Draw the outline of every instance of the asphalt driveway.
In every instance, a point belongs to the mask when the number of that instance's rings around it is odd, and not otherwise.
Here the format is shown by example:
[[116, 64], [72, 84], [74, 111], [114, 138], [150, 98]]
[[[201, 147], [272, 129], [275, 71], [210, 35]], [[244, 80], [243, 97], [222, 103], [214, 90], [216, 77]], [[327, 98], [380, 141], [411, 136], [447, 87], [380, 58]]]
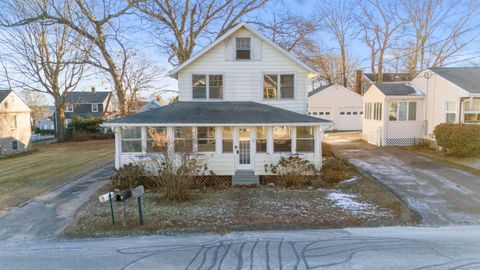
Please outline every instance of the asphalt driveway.
[[325, 141], [331, 144], [333, 152], [343, 158], [363, 172], [371, 176], [381, 183], [393, 193], [400, 197], [408, 206], [420, 215], [424, 224], [431, 225], [476, 224], [480, 224], [480, 176], [457, 168], [449, 164], [420, 155], [413, 152], [399, 149], [388, 149], [370, 145], [360, 140], [360, 133], [348, 132], [325, 134]]
[[5, 240], [13, 240], [15, 241], [24, 240], [52, 239], [59, 233], [72, 221], [77, 210], [81, 206], [102, 186], [106, 184], [113, 171], [113, 163], [108, 164], [108, 165], [95, 170], [77, 179], [50, 192], [35, 198], [22, 206], [12, 210], [0, 217], [0, 241]]

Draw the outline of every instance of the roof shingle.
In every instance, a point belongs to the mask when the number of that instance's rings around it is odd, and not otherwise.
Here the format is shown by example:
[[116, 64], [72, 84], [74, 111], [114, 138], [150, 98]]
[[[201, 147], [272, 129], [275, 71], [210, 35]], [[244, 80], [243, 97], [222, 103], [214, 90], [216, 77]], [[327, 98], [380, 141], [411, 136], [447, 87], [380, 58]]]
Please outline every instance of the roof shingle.
[[163, 107], [116, 119], [105, 122], [106, 125], [113, 124], [211, 124], [277, 124], [300, 123], [330, 123], [330, 121], [308, 116], [283, 109], [255, 102], [178, 102]]
[[412, 95], [417, 93], [413, 87], [405, 83], [382, 83], [378, 84], [374, 84], [384, 95], [389, 96], [407, 96]]
[[103, 103], [108, 96], [112, 92], [108, 92], [104, 91], [102, 92], [72, 92], [68, 93], [67, 98], [67, 103], [74, 104], [84, 104], [99, 103]]
[[438, 67], [436, 68], [431, 68], [430, 70], [451, 82], [460, 87], [468, 92], [473, 93], [480, 93], [480, 67]]
[[0, 102], [1, 102], [9, 95], [10, 91], [11, 90], [0, 90]]

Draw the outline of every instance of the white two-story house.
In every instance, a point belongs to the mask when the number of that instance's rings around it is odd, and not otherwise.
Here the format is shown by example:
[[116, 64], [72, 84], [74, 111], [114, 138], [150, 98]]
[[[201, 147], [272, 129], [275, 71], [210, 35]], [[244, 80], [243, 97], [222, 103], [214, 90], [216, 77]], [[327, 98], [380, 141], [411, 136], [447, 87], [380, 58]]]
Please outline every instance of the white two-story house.
[[175, 143], [192, 138], [192, 151], [207, 163], [208, 169], [219, 175], [249, 175], [257, 177], [268, 173], [264, 170], [265, 164], [277, 163], [281, 156], [299, 155], [320, 167], [322, 160], [321, 140], [323, 131], [331, 125], [330, 121], [307, 116], [307, 84], [309, 77], [315, 74], [314, 70], [269, 40], [246, 23], [241, 23], [220, 37], [192, 58], [171, 71], [170, 76], [178, 80], [179, 102], [155, 109], [106, 122], [104, 126], [115, 128], [116, 140], [115, 167], [119, 168], [125, 164], [137, 162], [148, 156], [150, 135], [149, 128], [165, 134], [171, 151], [175, 151]]

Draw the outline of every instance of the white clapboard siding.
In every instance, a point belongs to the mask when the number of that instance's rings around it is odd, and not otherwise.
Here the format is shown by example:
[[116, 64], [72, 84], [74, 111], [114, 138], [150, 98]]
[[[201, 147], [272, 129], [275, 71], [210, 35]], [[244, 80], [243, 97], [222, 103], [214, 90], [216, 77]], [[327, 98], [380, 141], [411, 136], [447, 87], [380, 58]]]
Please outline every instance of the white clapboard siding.
[[[308, 72], [302, 67], [259, 38], [245, 28], [241, 28], [229, 38], [211, 49], [187, 66], [178, 72], [179, 96], [179, 101], [192, 101], [192, 83], [191, 78], [192, 74], [222, 74], [224, 77], [224, 101], [255, 101], [282, 108], [304, 114], [306, 113], [306, 106], [305, 99], [308, 76]], [[276, 100], [263, 100], [263, 73], [286, 73], [295, 75], [295, 86], [294, 99]], [[234, 55], [234, 36], [252, 36], [252, 48], [253, 60], [249, 61], [237, 61], [233, 59]]]
[[[382, 137], [384, 124], [383, 119], [384, 121], [386, 115], [384, 112], [382, 116], [383, 116], [382, 121], [370, 119], [365, 119], [366, 111], [365, 110], [363, 116], [362, 131], [362, 139], [370, 143], [380, 146], [382, 145]], [[363, 97], [363, 105], [364, 111], [365, 109], [365, 104], [371, 102], [371, 103], [378, 102], [382, 103], [382, 110], [385, 111], [385, 96], [378, 88], [373, 85], [368, 90]]]

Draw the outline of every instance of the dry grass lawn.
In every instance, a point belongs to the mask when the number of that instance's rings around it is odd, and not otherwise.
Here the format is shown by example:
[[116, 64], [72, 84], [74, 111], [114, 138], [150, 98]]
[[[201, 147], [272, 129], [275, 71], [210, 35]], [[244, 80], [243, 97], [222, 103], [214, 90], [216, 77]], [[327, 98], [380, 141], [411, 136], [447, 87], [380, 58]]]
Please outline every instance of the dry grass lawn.
[[59, 143], [36, 145], [32, 152], [4, 159], [0, 159], [0, 211], [10, 207], [14, 207], [55, 187], [70, 181], [88, 171], [105, 165], [113, 160], [114, 154], [114, 140], [100, 140], [94, 141]]
[[470, 171], [475, 173], [480, 174], [480, 156], [472, 157], [458, 157], [441, 151], [437, 151], [429, 148], [420, 148], [413, 151], [432, 158], [441, 160], [455, 165], [460, 166]]
[[191, 232], [214, 232], [221, 233], [233, 230], [249, 230], [339, 228], [346, 227], [400, 225], [416, 223], [416, 216], [393, 195], [370, 179], [357, 175], [329, 189], [288, 189], [276, 187], [232, 188], [221, 190], [197, 190], [193, 192], [193, 200], [181, 203], [171, 203], [159, 199], [159, 195], [151, 192], [144, 197], [145, 217], [145, 226], [138, 225], [138, 215], [136, 199], [129, 199], [126, 204], [127, 211], [126, 226], [122, 226], [121, 217], [122, 203], [114, 202], [117, 224], [112, 226], [108, 203], [100, 203], [97, 195], [112, 190], [110, 185], [105, 186], [84, 205], [77, 214], [77, 220], [67, 228], [63, 235], [67, 238], [155, 233], [172, 234]]

